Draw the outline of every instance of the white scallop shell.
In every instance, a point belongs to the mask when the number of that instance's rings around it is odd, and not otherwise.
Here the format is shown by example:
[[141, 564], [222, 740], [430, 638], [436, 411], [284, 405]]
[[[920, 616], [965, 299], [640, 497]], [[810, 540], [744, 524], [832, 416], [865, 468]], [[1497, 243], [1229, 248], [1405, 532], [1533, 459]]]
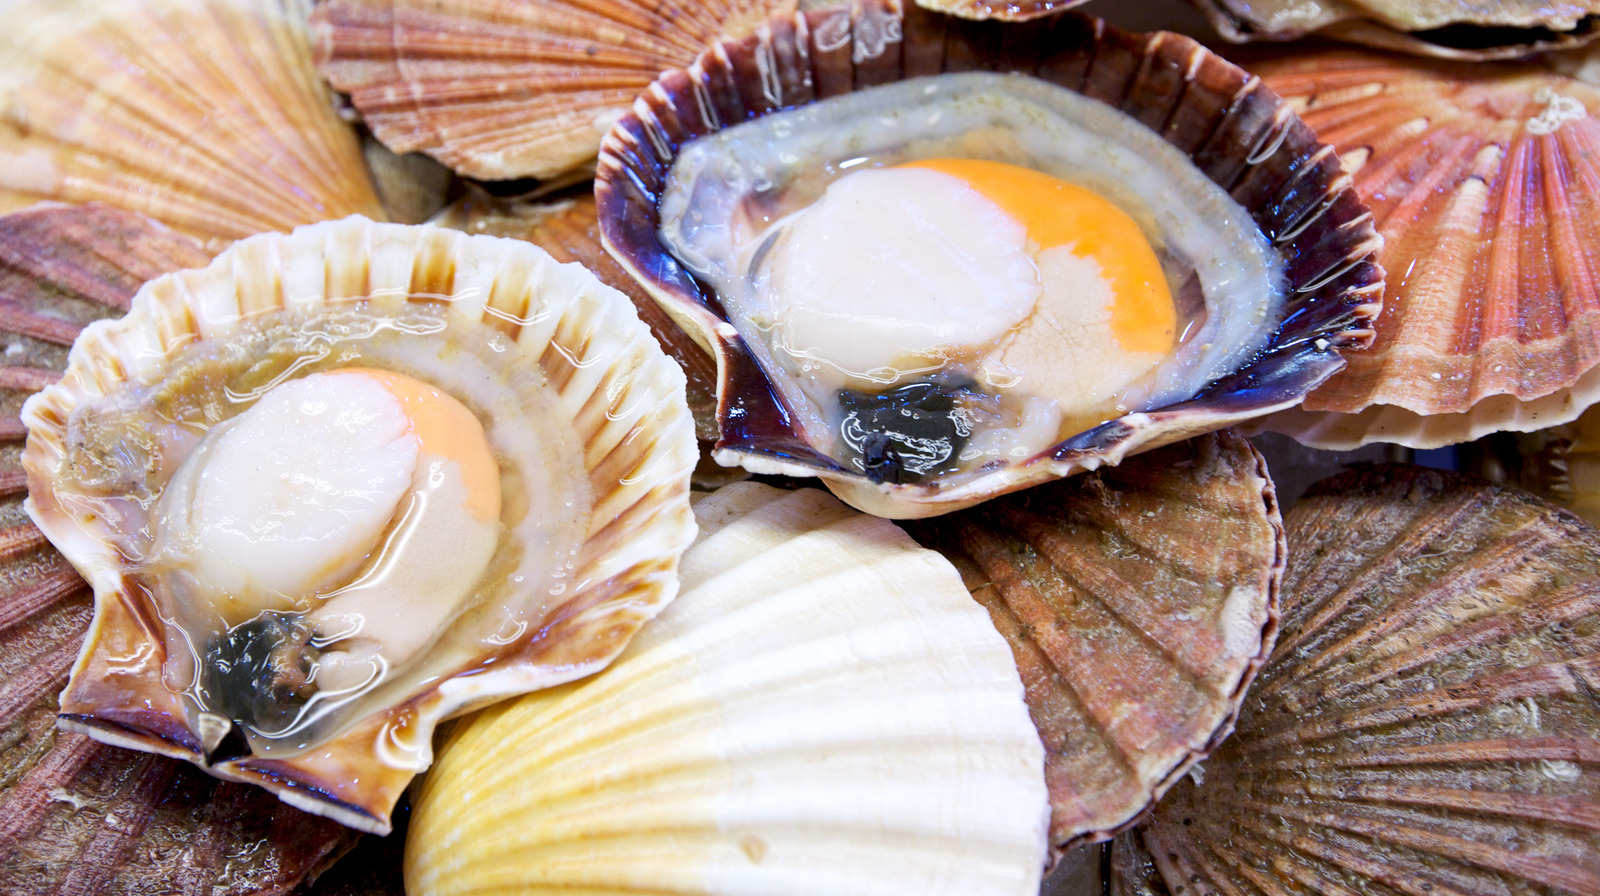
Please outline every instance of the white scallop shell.
[[[239, 241], [207, 267], [157, 278], [140, 290], [127, 317], [91, 325], [78, 339], [61, 382], [31, 398], [23, 410], [31, 435], [23, 458], [31, 490], [29, 510], [38, 525], [96, 589], [96, 618], [61, 702], [63, 724], [104, 741], [188, 759], [220, 776], [268, 786], [290, 803], [364, 829], [387, 832], [389, 811], [411, 777], [431, 760], [431, 730], [439, 720], [498, 699], [575, 679], [603, 667], [622, 650], [635, 630], [669, 602], [677, 590], [676, 561], [694, 533], [687, 481], [698, 457], [680, 369], [659, 347], [626, 298], [576, 264], [560, 265], [531, 244], [428, 226], [388, 225], [353, 217]], [[360, 301], [372, 317], [393, 316], [417, 303], [445, 307], [442, 326], [489, 325], [500, 339], [493, 351], [539, 369], [566, 455], [576, 468], [563, 472], [592, 498], [565, 590], [544, 598], [525, 628], [487, 663], [481, 656], [352, 727], [311, 752], [285, 758], [214, 754], [216, 744], [161, 681], [167, 644], [150, 598], [118, 550], [119, 531], [104, 515], [85, 516], [78, 495], [56, 481], [71, 457], [67, 424], [76, 407], [125, 383], [159, 381], [172, 353], [200, 339], [236, 344], [259, 312], [348, 308]], [[527, 411], [501, 403], [484, 412], [495, 420], [514, 419]], [[441, 372], [462, 361], [459, 353], [430, 362]]]
[[682, 559], [683, 593], [609, 669], [594, 678], [494, 707], [458, 726], [417, 795], [406, 849], [408, 894], [621, 892], [747, 894], [1037, 894], [1045, 855], [1047, 808], [1040, 741], [1028, 716], [1010, 651], [946, 560], [915, 545], [892, 524], [851, 510], [818, 488], [785, 493], [757, 483], [739, 483], [696, 503], [702, 533]]

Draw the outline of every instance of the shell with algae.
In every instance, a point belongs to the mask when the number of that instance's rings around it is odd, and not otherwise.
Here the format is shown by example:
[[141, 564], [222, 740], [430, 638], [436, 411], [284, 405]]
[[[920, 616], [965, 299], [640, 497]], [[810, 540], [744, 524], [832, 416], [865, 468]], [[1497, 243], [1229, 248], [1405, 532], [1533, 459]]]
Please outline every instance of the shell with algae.
[[98, 202], [140, 212], [203, 241], [228, 242], [248, 235], [357, 214], [382, 217], [354, 130], [339, 118], [330, 93], [312, 68], [307, 2], [293, 0], [22, 0], [7, 5], [7, 26], [0, 35], [0, 179], [0, 211], [15, 210], [37, 201]]
[[[759, 472], [819, 477], [847, 502], [876, 514], [905, 518], [937, 515], [1243, 420], [1290, 406], [1343, 364], [1337, 349], [1366, 344], [1383, 285], [1375, 254], [1380, 241], [1332, 151], [1255, 79], [1183, 36], [1129, 34], [1073, 13], [1021, 25], [967, 22], [888, 2], [774, 18], [756, 37], [713, 44], [689, 69], [665, 73], [606, 137], [596, 183], [603, 238], [614, 255], [719, 362], [718, 461]], [[661, 245], [662, 203], [675, 162], [695, 140], [776, 112], [861, 96], [871, 87], [912, 90], [914, 77], [973, 72], [988, 85], [1007, 80], [995, 72], [1032, 75], [1012, 81], [1126, 124], [1161, 152], [1193, 161], [1197, 180], [1248, 211], [1264, 240], [1262, 253], [1282, 259], [1285, 284], [1282, 316], [1256, 334], [1263, 347], [1195, 392], [1158, 407], [1126, 412], [1073, 435], [1068, 428], [995, 462], [911, 481], [862, 469], [862, 459], [842, 456], [827, 409], [800, 411], [798, 376], [759, 360], [767, 351], [730, 320], [719, 297]], [[1207, 326], [1258, 317], [1205, 306]], [[843, 157], [816, 166], [832, 171], [848, 168]], [[1098, 111], [1106, 103], [1126, 116]]]
[[746, 894], [866, 893], [1037, 894], [1045, 858], [1046, 799], [1041, 771], [1042, 750], [1023, 703], [1021, 683], [1004, 643], [948, 562], [912, 542], [891, 523], [859, 513], [815, 487], [786, 492], [754, 482], [731, 485], [696, 500], [701, 533], [682, 559], [683, 592], [608, 669], [589, 679], [493, 707], [458, 724], [418, 791], [406, 852], [406, 892], [426, 896], [595, 892]]
[[1132, 822], [1230, 732], [1241, 701], [1277, 634], [1277, 588], [1284, 564], [1283, 532], [1274, 491], [1261, 457], [1245, 439], [1225, 430], [1152, 451], [1112, 468], [1002, 497], [970, 510], [907, 524], [915, 538], [949, 557], [1010, 644], [1027, 690], [1029, 709], [1046, 745], [1045, 773], [1052, 804], [1051, 841], [1057, 851], [1107, 839]]
[[1600, 533], [1569, 513], [1523, 492], [1451, 472], [1393, 466], [1357, 470], [1320, 483], [1285, 515], [1291, 557], [1284, 578], [1284, 619], [1278, 644], [1246, 702], [1235, 733], [1192, 779], [1174, 788], [1148, 821], [1116, 841], [1112, 891], [1120, 894], [1221, 892], [1245, 894], [1487, 892], [1593, 893], [1600, 890], [1600, 828], [1595, 811], [1600, 792], [1600, 586]]
[[[532, 245], [437, 228], [379, 224], [355, 217], [240, 241], [205, 268], [160, 278], [142, 288], [126, 318], [94, 325], [77, 340], [62, 382], [26, 405], [30, 514], [96, 589], [96, 618], [61, 702], [62, 725], [102, 740], [192, 761], [219, 777], [260, 784], [290, 803], [362, 829], [384, 833], [400, 790], [431, 759], [430, 734], [438, 720], [497, 699], [570, 680], [604, 666], [676, 592], [675, 561], [694, 533], [686, 492], [696, 453], [678, 367], [663, 355], [627, 301], [577, 265], [559, 265]], [[186, 494], [181, 460], [207, 465], [217, 443], [191, 434], [228, 431], [284, 384], [351, 367], [407, 376], [455, 401], [482, 426], [499, 517], [481, 523], [488, 548], [449, 601], [438, 595], [394, 618], [360, 602], [338, 611], [339, 594], [387, 594], [385, 582], [423, 582], [449, 558], [416, 554], [450, 532], [428, 528], [429, 509], [448, 504], [448, 491], [416, 498], [373, 543], [354, 545], [377, 572], [348, 567], [333, 592], [272, 593], [254, 577], [236, 587], [181, 559], [187, 540], [215, 530], [194, 511], [162, 510]], [[363, 631], [380, 640], [365, 681], [318, 690], [327, 648]], [[288, 511], [269, 533], [309, 511]], [[420, 610], [429, 630], [410, 630]], [[426, 474], [445, 482], [454, 466]]]
[[6, 748], [0, 752], [0, 891], [12, 894], [85, 893], [124, 896], [157, 892], [235, 896], [288, 893], [350, 847], [354, 832], [288, 806], [258, 788], [219, 780], [182, 761], [108, 746], [56, 728], [57, 698], [93, 617], [91, 589], [28, 520], [22, 508], [25, 480], [18, 459], [23, 428], [17, 416], [22, 397], [58, 375], [75, 332], [87, 322], [122, 313], [142, 281], [176, 270], [205, 265], [211, 257], [194, 241], [133, 213], [96, 207], [42, 206], [0, 218], [0, 325], [13, 347], [0, 374], [5, 425], [0, 433], [0, 685], [0, 727]]
[[1266, 425], [1319, 448], [1348, 448], [1378, 440], [1428, 449], [1504, 430], [1529, 431], [1569, 421], [1600, 396], [1600, 207], [1600, 89], [1542, 67], [1440, 62], [1349, 49], [1270, 55], [1250, 64], [1267, 85], [1293, 103], [1319, 136], [1337, 148], [1385, 239], [1382, 262], [1391, 275], [1373, 345], [1308, 397], [1302, 408], [1272, 418]]

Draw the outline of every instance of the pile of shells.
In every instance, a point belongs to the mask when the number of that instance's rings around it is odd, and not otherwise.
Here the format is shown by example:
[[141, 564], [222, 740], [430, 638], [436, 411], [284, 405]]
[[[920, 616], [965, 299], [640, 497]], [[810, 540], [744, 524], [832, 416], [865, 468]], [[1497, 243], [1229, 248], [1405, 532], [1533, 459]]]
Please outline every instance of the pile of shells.
[[[730, 0], [16, 0], [0, 37], [0, 892], [411, 895], [615, 888], [654, 892], [1093, 893], [1600, 893], [1600, 590], [1595, 412], [1600, 393], [1600, 87], [1582, 47], [1600, 36], [1597, 3], [1336, 0], [1151, 2], [1095, 11], [1190, 32], [1125, 33], [1062, 2]], [[165, 600], [212, 574], [199, 561], [171, 583], [152, 573], [172, 556], [166, 489], [113, 491], [179, 470], [273, 389], [353, 366], [418, 375], [483, 423], [559, 412], [568, 423], [486, 435], [510, 531], [575, 514], [532, 540], [572, 555], [525, 614], [493, 618], [469, 597], [452, 619], [482, 636], [471, 661], [417, 660], [415, 690], [384, 692], [382, 712], [301, 748], [216, 694], [233, 665], [280, 706], [316, 705], [321, 664], [350, 635], [308, 625], [257, 655], [253, 636], [379, 581], [412, 511], [382, 525], [358, 572], [192, 632]], [[1014, 371], [988, 362], [845, 397], [843, 423], [813, 410], [758, 343], [789, 309], [747, 326], [738, 291], [778, 268], [812, 206], [852, 174], [948, 155], [1076, 175], [1150, 241], [1177, 312], [1174, 341], [1240, 343], [1201, 383], [1134, 390], [1038, 440], [970, 442]], [[994, 122], [885, 149], [873, 134], [949, 89], [933, 76], [1046, 84], [1137, 152], [1086, 145], [1117, 172], [1055, 161]], [[515, 396], [496, 406], [473, 386], [476, 356], [456, 342], [410, 366], [355, 350], [343, 309], [416, 308], [370, 329], [409, 333], [455, 313], [494, 355], [526, 354]], [[1230, 210], [1210, 231], [1259, 237], [1259, 278], [1284, 297], [1249, 327], [1216, 330], [1229, 315], [1197, 240], [1163, 216], [1173, 204]], [[721, 135], [752, 125], [783, 141], [832, 116], [782, 119], [889, 88], [904, 91], [805, 180]], [[664, 219], [686, 181], [680, 158], [755, 185], [690, 215], [758, 234], [723, 280]], [[1344, 471], [1280, 508], [1284, 435], [1308, 447], [1293, 463], [1333, 473], [1361, 446], [1386, 445], [1497, 479], [1402, 465]], [[123, 379], [142, 384], [168, 448], [83, 426]], [[562, 510], [530, 513], [513, 444], [542, 440], [576, 465], [546, 480]], [[295, 351], [252, 321], [314, 319]], [[1145, 164], [1193, 173], [1149, 189], [1136, 172]], [[1029, 357], [1100, 351], [1067, 335]], [[486, 569], [516, 569], [521, 550], [498, 541]], [[173, 358], [189, 366], [176, 383], [143, 379]], [[149, 311], [140, 290], [180, 296], [167, 311]], [[841, 361], [803, 345], [806, 373]], [[849, 308], [867, 343], [890, 332]], [[603, 295], [604, 314], [552, 310]], [[1028, 316], [1000, 339], [1042, 329]]]

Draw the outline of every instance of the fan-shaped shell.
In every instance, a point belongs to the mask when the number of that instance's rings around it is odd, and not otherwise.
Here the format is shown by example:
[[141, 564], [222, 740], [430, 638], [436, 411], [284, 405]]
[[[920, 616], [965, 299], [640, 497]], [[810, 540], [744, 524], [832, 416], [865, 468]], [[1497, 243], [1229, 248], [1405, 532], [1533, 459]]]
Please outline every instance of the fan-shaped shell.
[[1226, 430], [1166, 447], [1080, 478], [1038, 487], [947, 516], [910, 524], [913, 535], [951, 559], [1010, 644], [1027, 690], [1029, 709], [1047, 747], [1045, 767], [1052, 803], [1051, 842], [1059, 849], [1106, 839], [1141, 815], [1166, 789], [1229, 732], [1239, 704], [1276, 635], [1278, 582], [1283, 566], [1282, 527], [1272, 485], [1260, 455], [1242, 438]]
[[132, 213], [94, 207], [44, 206], [0, 218], [0, 324], [8, 339], [7, 366], [0, 369], [4, 420], [0, 440], [0, 682], [0, 730], [7, 732], [0, 758], [0, 891], [10, 894], [92, 893], [119, 896], [157, 892], [215, 894], [286, 893], [349, 846], [353, 832], [285, 805], [258, 788], [220, 781], [181, 761], [106, 746], [55, 728], [57, 698], [93, 616], [89, 586], [45, 540], [23, 513], [24, 479], [18, 459], [22, 429], [17, 413], [22, 397], [65, 367], [66, 347], [85, 322], [121, 313], [142, 281], [173, 270], [204, 265], [210, 257], [193, 241]]
[[355, 213], [382, 216], [352, 129], [337, 117], [330, 95], [312, 68], [305, 20], [309, 4], [298, 0], [21, 0], [7, 6], [7, 26], [0, 35], [0, 209], [13, 210], [42, 199], [102, 203], [138, 211], [199, 239], [224, 241]]
[[[369, 830], [386, 831], [388, 813], [405, 784], [430, 758], [429, 737], [434, 723], [468, 707], [559, 683], [603, 667], [676, 592], [675, 561], [694, 531], [686, 496], [696, 453], [678, 367], [661, 353], [626, 301], [576, 265], [561, 266], [529, 244], [429, 227], [402, 227], [352, 218], [241, 241], [205, 269], [157, 279], [142, 289], [128, 317], [92, 329], [79, 338], [63, 382], [27, 404], [30, 514], [96, 587], [96, 622], [61, 703], [64, 723], [100, 739], [193, 760], [220, 776], [264, 785], [292, 803]], [[569, 581], [522, 610], [522, 626], [504, 636], [492, 633], [501, 616], [485, 612], [491, 631], [463, 664], [442, 667], [392, 704], [351, 720], [310, 751], [265, 757], [219, 743], [163, 680], [163, 666], [175, 634], [149, 633], [143, 621], [161, 613], [136, 568], [122, 561], [123, 536], [104, 513], [86, 517], [75, 509], [84, 498], [60, 478], [72, 452], [66, 429], [76, 409], [127, 384], [160, 382], [168, 357], [189, 344], [244, 344], [252, 317], [275, 312], [313, 314], [353, 307], [408, 325], [404, 314], [426, 308], [442, 313], [444, 327], [505, 340], [471, 350], [515, 357], [542, 372], [551, 415], [559, 415], [565, 454], [582, 467], [556, 473], [588, 495], [588, 506], [569, 510], [579, 520]], [[547, 508], [524, 506], [507, 500], [517, 537], [538, 539]], [[497, 395], [483, 400], [484, 413], [503, 421], [534, 412]], [[464, 363], [470, 350], [453, 344], [426, 376]], [[300, 359], [282, 375], [309, 372]], [[540, 482], [530, 469], [520, 469], [521, 481]]]
[[1339, 893], [1600, 892], [1600, 706], [1594, 699], [1600, 666], [1600, 533], [1566, 512], [1517, 490], [1494, 487], [1465, 475], [1407, 467], [1377, 467], [1326, 480], [1285, 515], [1291, 557], [1284, 578], [1284, 622], [1278, 645], [1247, 700], [1235, 733], [1192, 779], [1172, 789], [1148, 822], [1117, 842], [1118, 892]]
[[[1128, 34], [1072, 13], [1025, 25], [965, 22], [911, 8], [902, 21], [897, 5], [868, 4], [776, 19], [752, 39], [715, 44], [687, 70], [665, 73], [605, 139], [596, 185], [603, 237], [615, 257], [720, 361], [718, 461], [760, 471], [820, 477], [844, 499], [873, 513], [901, 517], [927, 516], [966, 507], [991, 497], [1291, 405], [1341, 365], [1336, 346], [1359, 347], [1371, 336], [1365, 322], [1376, 310], [1382, 275], [1374, 259], [1379, 240], [1330, 150], [1257, 81], [1183, 36]], [[688, 141], [774, 111], [920, 75], [969, 70], [1024, 72], [1118, 108], [1156, 131], [1245, 207], [1285, 261], [1289, 298], [1283, 321], [1263, 351], [1236, 372], [1216, 380], [1191, 399], [1107, 422], [1018, 462], [1007, 462], [953, 486], [939, 481], [903, 485], [875, 481], [813, 447], [713, 294], [661, 247], [659, 201], [676, 154]]]
[[577, 262], [595, 274], [605, 284], [627, 295], [662, 347], [684, 369], [688, 403], [695, 420], [697, 437], [705, 441], [716, 438], [715, 409], [716, 372], [714, 362], [606, 252], [600, 240], [597, 211], [592, 194], [585, 194], [548, 202], [499, 201], [480, 195], [457, 202], [435, 218], [433, 222], [468, 232], [524, 240], [541, 247], [560, 263]]
[[1222, 35], [1232, 41], [1289, 40], [1315, 32], [1353, 42], [1429, 56], [1470, 60], [1505, 59], [1587, 44], [1600, 35], [1600, 4], [1592, 0], [1498, 0], [1489, 4], [1472, 0], [1193, 0]]
[[462, 175], [487, 180], [554, 176], [591, 162], [608, 127], [661, 70], [687, 64], [706, 42], [723, 34], [743, 34], [772, 11], [794, 8], [794, 0], [728, 0], [668, 4], [615, 0], [598, 3], [570, 2], [371, 0], [329, 0], [313, 13], [319, 68], [338, 90], [345, 92], [378, 138], [397, 152], [425, 151]]
[[759, 483], [740, 483], [715, 492], [695, 504], [702, 534], [683, 558], [683, 593], [608, 670], [592, 678], [487, 710], [458, 726], [417, 794], [407, 850], [407, 891], [418, 894], [555, 893], [594, 889], [656, 893], [1037, 893], [1044, 860], [1045, 800], [1038, 738], [1028, 720], [1010, 653], [948, 563], [917, 546], [890, 523], [855, 512], [817, 488], [784, 493]]
[[1600, 90], [1539, 67], [1470, 66], [1354, 51], [1281, 54], [1252, 66], [1268, 85], [1298, 106], [1306, 122], [1338, 149], [1385, 238], [1382, 263], [1392, 276], [1372, 346], [1307, 398], [1303, 410], [1276, 417], [1269, 426], [1320, 448], [1346, 448], [1372, 441], [1392, 441], [1415, 447], [1436, 447], [1500, 430], [1529, 430], [1569, 421], [1600, 395], [1600, 199], [1600, 120]]

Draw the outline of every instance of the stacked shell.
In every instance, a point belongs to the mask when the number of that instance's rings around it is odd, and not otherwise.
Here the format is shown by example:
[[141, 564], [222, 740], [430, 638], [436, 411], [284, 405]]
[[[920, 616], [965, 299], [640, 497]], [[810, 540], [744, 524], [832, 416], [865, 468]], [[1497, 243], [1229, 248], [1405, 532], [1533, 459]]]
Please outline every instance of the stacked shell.
[[7, 743], [0, 760], [0, 891], [16, 894], [88, 892], [119, 896], [153, 892], [210, 893], [225, 896], [289, 891], [338, 856], [355, 837], [350, 830], [285, 805], [260, 788], [220, 781], [179, 760], [116, 748], [56, 728], [57, 699], [90, 625], [93, 611], [91, 589], [30, 522], [22, 508], [26, 480], [19, 461], [23, 428], [17, 414], [24, 396], [55, 378], [66, 363], [67, 347], [83, 324], [124, 312], [141, 282], [176, 269], [204, 266], [211, 257], [194, 241], [130, 212], [54, 205], [0, 217], [0, 307], [10, 349], [0, 377], [4, 424], [0, 434], [0, 683], [0, 725]]
[[0, 35], [0, 210], [11, 211], [42, 199], [77, 203], [95, 201], [143, 213], [203, 241], [226, 242], [252, 234], [356, 214], [381, 216], [353, 130], [336, 115], [331, 96], [314, 71], [303, 0], [24, 0], [7, 5], [7, 26]]
[[1409, 467], [1363, 469], [1323, 483], [1285, 515], [1291, 557], [1285, 574], [1283, 633], [1240, 717], [1236, 734], [1204, 765], [1204, 774], [1173, 789], [1148, 822], [1117, 842], [1115, 893], [1228, 892], [1262, 894], [1349, 892], [1600, 892], [1600, 830], [1594, 811], [1600, 792], [1600, 708], [1593, 698], [1600, 679], [1600, 594], [1595, 585], [1600, 532], [1534, 496], [1456, 474]]
[[695, 446], [678, 367], [663, 356], [625, 298], [524, 243], [352, 219], [242, 240], [205, 269], [162, 277], [143, 287], [125, 318], [92, 326], [76, 341], [63, 381], [28, 401], [30, 515], [96, 589], [96, 619], [61, 702], [62, 725], [102, 740], [194, 761], [218, 776], [265, 785], [293, 804], [363, 829], [387, 831], [389, 811], [408, 780], [431, 760], [431, 728], [442, 718], [502, 697], [570, 680], [604, 666], [676, 591], [675, 560], [694, 530], [686, 499]]
[[1184, 37], [1117, 33], [1097, 20], [1067, 15], [1005, 31], [881, 2], [775, 18], [754, 37], [715, 43], [689, 69], [664, 73], [605, 139], [596, 184], [603, 238], [614, 255], [719, 362], [718, 461], [757, 472], [819, 477], [846, 501], [876, 514], [913, 518], [942, 513], [1291, 405], [1342, 365], [1338, 350], [1365, 345], [1381, 287], [1377, 237], [1330, 149], [1252, 78]]

